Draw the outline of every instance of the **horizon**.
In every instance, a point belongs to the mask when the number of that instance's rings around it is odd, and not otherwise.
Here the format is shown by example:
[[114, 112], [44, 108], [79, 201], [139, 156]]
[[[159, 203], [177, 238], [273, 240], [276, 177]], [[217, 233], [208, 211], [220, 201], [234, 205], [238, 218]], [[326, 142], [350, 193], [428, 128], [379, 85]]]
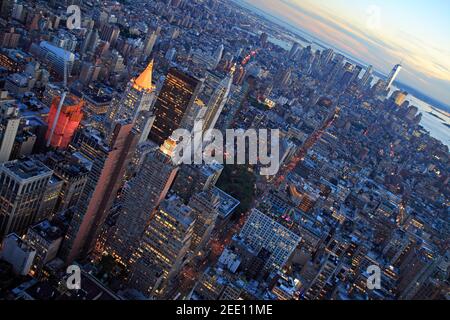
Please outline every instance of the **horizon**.
[[[374, 20], [364, 26], [357, 22], [347, 22], [343, 16], [349, 14], [350, 10], [341, 6], [346, 2], [348, 8], [348, 1], [334, 0], [331, 4], [313, 3], [309, 0], [300, 1], [296, 0], [233, 0], [238, 3], [246, 4], [248, 9], [256, 13], [255, 9], [268, 16], [267, 19], [285, 28], [294, 29], [290, 31], [299, 31], [343, 53], [368, 65], [373, 65], [377, 72], [387, 76], [395, 64], [402, 62], [402, 71], [395, 82], [408, 87], [449, 109], [444, 111], [450, 112], [450, 62], [444, 61], [436, 62], [435, 60], [440, 57], [450, 56], [450, 42], [441, 41], [440, 46], [434, 43], [420, 46], [419, 35], [404, 37], [400, 42], [408, 38], [410, 45], [401, 45], [392, 40], [392, 36], [380, 37], [383, 29], [392, 28], [393, 33], [407, 34], [402, 28], [405, 23], [404, 19], [396, 19], [402, 22], [394, 29], [393, 17], [384, 13], [391, 9], [386, 0], [378, 0], [373, 4], [367, 5], [368, 1], [359, 1], [352, 11], [366, 14], [366, 18]], [[439, 42], [440, 37], [450, 39], [450, 21], [442, 21], [445, 10], [443, 10], [440, 17], [434, 24], [445, 23], [449, 24], [449, 28], [441, 31], [439, 35], [434, 34], [435, 42]], [[433, 0], [442, 6], [450, 8], [450, 2], [438, 0]], [[412, 1], [414, 11], [410, 8], [409, 12], [415, 12], [421, 6], [416, 1]], [[365, 32], [370, 27], [377, 29], [370, 34]], [[330, 12], [336, 12], [336, 17], [330, 17]], [[424, 52], [417, 52], [418, 47]], [[378, 13], [380, 21], [376, 21]], [[426, 11], [423, 15], [431, 14]]]

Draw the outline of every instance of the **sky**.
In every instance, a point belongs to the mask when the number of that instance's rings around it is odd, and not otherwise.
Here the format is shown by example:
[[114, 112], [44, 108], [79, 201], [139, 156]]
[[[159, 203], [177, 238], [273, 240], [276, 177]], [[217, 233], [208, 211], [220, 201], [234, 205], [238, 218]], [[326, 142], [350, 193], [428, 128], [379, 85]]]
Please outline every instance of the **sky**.
[[411, 86], [435, 99], [450, 105], [450, 0], [242, 0], [305, 31], [326, 43], [362, 61], [372, 65], [379, 71], [387, 75], [395, 64], [402, 62], [403, 69], [398, 78], [399, 81]]

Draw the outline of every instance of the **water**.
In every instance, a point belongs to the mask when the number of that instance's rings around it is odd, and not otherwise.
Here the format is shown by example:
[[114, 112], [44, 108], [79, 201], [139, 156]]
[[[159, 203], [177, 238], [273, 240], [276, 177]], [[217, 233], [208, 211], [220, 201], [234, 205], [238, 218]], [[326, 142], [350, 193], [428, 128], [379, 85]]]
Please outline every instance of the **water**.
[[[422, 113], [422, 120], [420, 124], [428, 131], [429, 131], [431, 136], [437, 139], [450, 148], [450, 128], [444, 124], [450, 125], [450, 114], [421, 100], [413, 95], [409, 94], [407, 98], [411, 105], [418, 107], [420, 113]], [[262, 10], [255, 7], [242, 0], [233, 0], [236, 2], [253, 11], [256, 11], [275, 23], [281, 24], [288, 29], [293, 31], [294, 34], [298, 32], [301, 37], [310, 42], [307, 43], [301, 39], [296, 37], [295, 38], [285, 35], [282, 40], [269, 34], [269, 41], [289, 51], [295, 41], [304, 47], [311, 44], [313, 50], [323, 50], [327, 45], [310, 35], [303, 32], [299, 29], [289, 24], [284, 23], [279, 19], [268, 14]], [[363, 65], [368, 65], [344, 53], [342, 54], [352, 60]], [[390, 91], [398, 90], [393, 85]], [[255, 33], [251, 34], [258, 35], [262, 32]], [[430, 112], [431, 112], [439, 117], [433, 116]], [[334, 50], [338, 52], [340, 50]]]

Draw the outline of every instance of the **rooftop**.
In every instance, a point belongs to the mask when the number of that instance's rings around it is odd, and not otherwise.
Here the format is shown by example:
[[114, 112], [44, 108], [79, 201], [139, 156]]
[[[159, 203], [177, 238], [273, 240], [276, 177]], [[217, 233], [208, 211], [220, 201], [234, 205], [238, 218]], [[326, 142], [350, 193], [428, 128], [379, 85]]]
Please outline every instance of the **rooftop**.
[[14, 176], [17, 180], [26, 180], [38, 177], [52, 176], [53, 171], [46, 166], [41, 162], [37, 160], [27, 158], [23, 160], [17, 160], [9, 162], [3, 164], [0, 168], [3, 167], [6, 172], [10, 175]]

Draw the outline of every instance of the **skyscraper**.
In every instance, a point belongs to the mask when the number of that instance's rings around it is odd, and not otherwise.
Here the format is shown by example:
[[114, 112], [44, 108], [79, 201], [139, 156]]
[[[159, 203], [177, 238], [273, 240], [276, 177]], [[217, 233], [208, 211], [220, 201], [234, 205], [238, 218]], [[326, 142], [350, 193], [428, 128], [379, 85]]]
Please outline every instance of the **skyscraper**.
[[228, 100], [229, 95], [231, 88], [233, 78], [234, 70], [226, 76], [219, 84], [215, 89], [207, 104], [206, 111], [204, 118], [203, 129], [204, 132], [209, 129], [214, 129], [216, 125], [218, 119], [222, 111], [224, 106]]
[[195, 254], [202, 249], [207, 242], [215, 225], [216, 220], [218, 216], [218, 211], [220, 203], [220, 198], [211, 191], [204, 191], [194, 195], [189, 202], [189, 206], [192, 210], [190, 216], [194, 221], [194, 225], [192, 239], [190, 247], [191, 251]]
[[13, 99], [9, 99], [7, 95], [7, 91], [2, 91], [0, 99], [0, 163], [8, 161], [10, 158], [14, 143], [18, 130], [20, 123], [20, 118], [18, 114], [18, 108], [15, 104], [15, 102]]
[[[51, 146], [55, 148], [67, 148], [72, 138], [82, 119], [83, 115], [82, 109], [83, 107], [83, 101], [75, 96], [73, 95], [68, 95], [65, 99], [58, 118], [55, 129], [50, 141]], [[58, 108], [61, 98], [62, 97], [55, 97], [52, 102], [47, 120], [48, 128], [46, 135], [46, 141], [52, 133], [51, 128], [57, 114]]]
[[194, 223], [193, 219], [189, 217], [191, 210], [188, 206], [183, 205], [178, 199], [168, 199], [161, 203], [160, 207], [151, 218], [146, 229], [138, 249], [133, 256], [134, 262], [131, 267], [131, 278], [130, 283], [133, 287], [150, 296], [155, 297], [161, 296], [171, 279], [180, 271], [184, 259], [188, 252], [194, 227]]
[[66, 262], [70, 263], [78, 258], [83, 258], [93, 250], [98, 235], [121, 185], [125, 170], [135, 150], [139, 136], [133, 129], [133, 125], [128, 123], [118, 123], [113, 132], [111, 141], [108, 146], [95, 130], [86, 129], [79, 131], [70, 146], [83, 161], [88, 163], [91, 168], [87, 182], [76, 208], [75, 213], [70, 225], [63, 248]]
[[181, 127], [184, 120], [191, 110], [199, 92], [201, 85], [201, 81], [175, 68], [171, 68], [164, 82], [155, 104], [155, 120], [149, 136], [150, 140], [154, 141], [158, 145], [163, 144], [171, 135], [173, 131]]
[[155, 87], [152, 83], [153, 59], [141, 74], [137, 78], [130, 81], [125, 92], [120, 101], [116, 101], [109, 116], [109, 121], [113, 124], [120, 120], [126, 120], [135, 121], [140, 111], [148, 111], [153, 103], [155, 96]]
[[168, 140], [160, 149], [152, 151], [148, 153], [137, 175], [130, 183], [129, 189], [126, 192], [123, 205], [116, 224], [112, 231], [107, 244], [107, 248], [116, 259], [127, 265], [132, 254], [139, 242], [147, 224], [152, 214], [161, 201], [165, 198], [176, 175], [178, 168], [173, 163], [170, 156], [175, 144], [173, 140]]
[[31, 159], [23, 159], [4, 163], [0, 165], [0, 238], [10, 233], [24, 234], [29, 226], [36, 222], [43, 197], [53, 173], [54, 172], [39, 161]]
[[391, 86], [400, 72], [402, 68], [403, 67], [399, 64], [398, 64], [394, 66], [394, 67], [390, 73], [386, 81], [386, 88], [387, 90], [390, 89]]

